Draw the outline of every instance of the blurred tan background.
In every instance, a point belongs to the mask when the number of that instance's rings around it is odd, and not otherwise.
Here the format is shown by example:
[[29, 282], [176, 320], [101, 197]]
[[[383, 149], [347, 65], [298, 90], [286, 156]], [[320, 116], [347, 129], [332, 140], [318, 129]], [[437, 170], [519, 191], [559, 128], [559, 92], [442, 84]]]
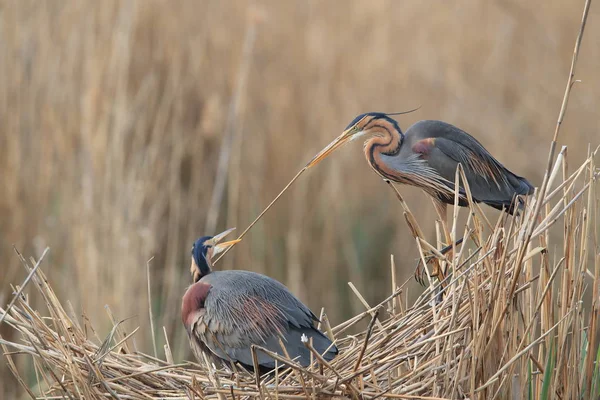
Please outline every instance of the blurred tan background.
[[[51, 249], [43, 267], [60, 298], [88, 317], [102, 338], [111, 327], [103, 305], [107, 305], [128, 328], [143, 327], [136, 339], [137, 348], [151, 354], [146, 291], [146, 263], [150, 258], [154, 317], [161, 358], [165, 326], [177, 362], [190, 357], [179, 317], [180, 299], [189, 281], [190, 246], [197, 237], [237, 226], [240, 233], [316, 152], [338, 135], [357, 114], [368, 111], [402, 111], [422, 106], [417, 112], [397, 117], [404, 130], [419, 119], [442, 119], [473, 133], [504, 165], [539, 186], [562, 97], [584, 1], [419, 2], [415, 1], [204, 1], [200, 2], [132, 1], [18, 1], [0, 3], [0, 299], [4, 306], [11, 298], [10, 284], [19, 284], [26, 276], [11, 246], [37, 259], [47, 245]], [[285, 283], [318, 314], [323, 305], [334, 325], [364, 309], [346, 285], [353, 281], [371, 304], [379, 301], [390, 291], [389, 255], [394, 253], [402, 280], [412, 275], [417, 254], [395, 197], [365, 161], [360, 143], [353, 143], [305, 174], [217, 267], [261, 271]], [[582, 82], [575, 87], [559, 145], [569, 145], [569, 160], [581, 162], [589, 145], [599, 142], [600, 8], [592, 6], [577, 73]], [[420, 223], [433, 239], [433, 206], [420, 190], [400, 187]], [[0, 399], [23, 395], [1, 360], [0, 365]], [[210, 199], [224, 182], [222, 198], [209, 219]], [[226, 174], [218, 175], [217, 164], [222, 152], [227, 152]], [[2, 336], [11, 338], [11, 330], [1, 327]], [[409, 296], [421, 290], [414, 284]]]

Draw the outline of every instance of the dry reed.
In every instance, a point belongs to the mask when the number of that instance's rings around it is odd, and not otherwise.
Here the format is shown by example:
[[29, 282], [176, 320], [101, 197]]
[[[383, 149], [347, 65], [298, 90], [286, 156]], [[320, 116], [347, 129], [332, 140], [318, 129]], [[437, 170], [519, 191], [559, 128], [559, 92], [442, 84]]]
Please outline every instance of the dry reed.
[[[593, 277], [592, 291], [597, 299], [600, 264], [597, 232], [598, 216], [597, 179], [599, 175], [594, 163], [595, 152], [574, 172], [566, 174], [566, 158], [561, 151], [553, 170], [564, 172], [562, 183], [556, 184], [557, 174], [549, 174], [548, 192], [544, 197], [532, 199], [520, 216], [502, 215], [490, 231], [477, 206], [469, 209], [469, 219], [463, 231], [472, 233], [462, 248], [446, 261], [453, 274], [447, 280], [442, 301], [433, 282], [412, 306], [401, 300], [404, 285], [394, 285], [391, 295], [375, 307], [370, 307], [356, 288], [352, 288], [366, 308], [364, 312], [329, 330], [340, 348], [340, 355], [329, 364], [314, 353], [315, 365], [304, 369], [283, 356], [274, 355], [282, 363], [292, 367], [273, 376], [256, 377], [250, 374], [216, 371], [206, 363], [174, 364], [167, 344], [164, 360], [136, 351], [133, 340], [138, 331], [124, 332], [117, 322], [103, 342], [90, 337], [90, 327], [85, 325], [58, 299], [41, 269], [34, 270], [40, 263], [22, 261], [33, 278], [33, 284], [49, 308], [44, 313], [31, 309], [26, 296], [19, 295], [3, 321], [19, 333], [19, 341], [0, 340], [10, 368], [20, 384], [33, 398], [124, 398], [129, 399], [218, 397], [222, 398], [291, 399], [313, 397], [446, 399], [455, 398], [550, 398], [577, 398], [600, 395], [600, 375], [596, 365], [598, 345], [596, 332], [597, 300], [593, 302], [592, 311], [584, 310], [581, 300], [588, 276]], [[14, 358], [20, 354], [31, 355], [35, 368], [35, 382], [28, 381], [16, 368]], [[564, 238], [559, 244], [549, 241], [548, 230], [560, 219], [564, 220]], [[359, 335], [348, 335], [349, 330], [364, 319], [370, 319], [369, 327]], [[540, 218], [533, 217], [540, 200]], [[523, 240], [531, 231], [531, 243]]]

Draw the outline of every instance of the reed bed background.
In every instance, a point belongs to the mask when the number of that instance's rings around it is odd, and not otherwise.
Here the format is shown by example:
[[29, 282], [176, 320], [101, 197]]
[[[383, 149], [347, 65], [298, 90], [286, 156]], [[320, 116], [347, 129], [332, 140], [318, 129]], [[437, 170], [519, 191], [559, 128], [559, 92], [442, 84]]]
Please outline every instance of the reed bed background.
[[[198, 236], [231, 227], [244, 228], [315, 152], [337, 135], [356, 114], [369, 110], [400, 111], [422, 105], [419, 111], [399, 118], [403, 128], [420, 119], [432, 118], [450, 121], [475, 135], [503, 164], [540, 186], [580, 17], [580, 5], [561, 1], [436, 4], [380, 2], [219, 2], [4, 2], [0, 9], [0, 187], [4, 188], [0, 201], [0, 306], [12, 299], [11, 283], [22, 282], [23, 271], [12, 247], [39, 260], [45, 247], [50, 247], [43, 269], [62, 304], [71, 303], [74, 315], [85, 315], [103, 339], [114, 327], [103, 306], [107, 304], [128, 333], [139, 325], [142, 333], [134, 336], [139, 351], [153, 352], [149, 332], [146, 273], [149, 269], [158, 349], [165, 345], [164, 325], [175, 361], [190, 358], [179, 316], [179, 300], [188, 281], [187, 266], [191, 242]], [[394, 253], [398, 282], [411, 276], [419, 251], [406, 226], [394, 194], [369, 170], [358, 145], [343, 150], [303, 177], [218, 267], [261, 271], [284, 282], [315, 311], [325, 306], [333, 327], [364, 309], [346, 282], [352, 281], [369, 304], [379, 304], [390, 280], [389, 255]], [[575, 86], [558, 146], [568, 145], [568, 159], [577, 166], [598, 142], [600, 39], [597, 8], [592, 8], [576, 76], [583, 81]], [[400, 190], [430, 242], [435, 236], [432, 205], [420, 191], [402, 186]], [[570, 231], [580, 235], [576, 225], [554, 227], [547, 235], [550, 267], [582, 242], [561, 242]], [[22, 395], [2, 358], [0, 362], [0, 398]], [[410, 282], [402, 293], [412, 299], [423, 290]], [[4, 340], [16, 341], [15, 330], [0, 325]], [[31, 308], [43, 308], [43, 296], [32, 292]], [[37, 381], [34, 368], [23, 377], [30, 383]], [[14, 357], [20, 368], [31, 362], [25, 357]], [[499, 213], [484, 211], [491, 221], [497, 221]], [[571, 223], [583, 214], [573, 209]]]

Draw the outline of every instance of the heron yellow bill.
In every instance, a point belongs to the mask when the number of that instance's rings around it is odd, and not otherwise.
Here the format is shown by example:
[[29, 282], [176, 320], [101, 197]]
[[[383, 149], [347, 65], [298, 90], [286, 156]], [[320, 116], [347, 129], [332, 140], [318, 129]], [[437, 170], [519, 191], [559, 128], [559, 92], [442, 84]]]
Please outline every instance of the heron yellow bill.
[[213, 255], [213, 256], [218, 254], [224, 251], [228, 248], [242, 241], [240, 240], [242, 239], [237, 239], [233, 240], [221, 243], [214, 246]]
[[229, 241], [220, 243], [222, 239], [235, 230], [235, 228], [231, 228], [219, 234], [214, 236], [210, 241], [213, 246], [213, 256], [218, 254], [224, 251], [228, 248], [240, 242], [242, 239], [236, 239]]
[[309, 162], [306, 166], [307, 169], [319, 163], [334, 151], [339, 148], [352, 139], [353, 135], [355, 132], [352, 128], [345, 131], [328, 145]]

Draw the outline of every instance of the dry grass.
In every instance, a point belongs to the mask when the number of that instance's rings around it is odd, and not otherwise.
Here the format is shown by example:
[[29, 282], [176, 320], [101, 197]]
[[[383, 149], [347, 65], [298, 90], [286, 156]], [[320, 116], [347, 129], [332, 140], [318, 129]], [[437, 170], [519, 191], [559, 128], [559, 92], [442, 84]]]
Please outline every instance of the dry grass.
[[[592, 155], [572, 173], [567, 173], [565, 152], [561, 152], [554, 168], [547, 195], [531, 201], [522, 215], [514, 218], [503, 214], [497, 221], [487, 221], [477, 206], [469, 210], [466, 226], [457, 228], [469, 237], [468, 244], [445, 261], [454, 272], [447, 284], [443, 300], [436, 302], [437, 290], [433, 283], [411, 306], [401, 298], [406, 286], [393, 284], [394, 292], [378, 306], [370, 307], [360, 293], [355, 292], [367, 310], [329, 330], [339, 346], [341, 354], [329, 364], [303, 369], [283, 357], [280, 362], [293, 366], [291, 370], [261, 380], [249, 374], [231, 374], [203, 364], [174, 364], [167, 340], [163, 359], [143, 354], [136, 348], [137, 329], [127, 333], [117, 322], [107, 337], [100, 339], [86, 319], [78, 318], [68, 302], [65, 308], [40, 270], [34, 270], [42, 260], [21, 261], [33, 278], [33, 284], [48, 306], [47, 312], [41, 313], [31, 308], [26, 296], [19, 296], [4, 321], [19, 333], [18, 342], [0, 340], [12, 371], [22, 386], [33, 397], [55, 398], [64, 397], [149, 399], [154, 398], [202, 398], [220, 395], [226, 398], [289, 399], [322, 396], [374, 399], [380, 397], [422, 399], [479, 398], [593, 398], [600, 395], [600, 371], [598, 367], [597, 301], [593, 302], [591, 313], [581, 303], [588, 275], [593, 278], [592, 290], [596, 300], [600, 281], [600, 248], [598, 244], [598, 215], [597, 180], [600, 175]], [[34, 360], [36, 384], [29, 387], [15, 366], [14, 358], [24, 353]], [[549, 228], [559, 220], [564, 221], [564, 238], [554, 243], [548, 235]], [[371, 319], [368, 329], [356, 335], [347, 335], [356, 323]], [[538, 201], [542, 202], [540, 219], [533, 217]], [[429, 246], [419, 239], [417, 246]]]
[[[563, 0], [485, 3], [406, 3], [399, 6], [396, 1], [360, 2], [263, 1], [257, 16], [255, 2], [191, 2], [133, 1], [73, 2], [3, 2], [0, 13], [0, 186], [4, 192], [0, 199], [0, 306], [12, 299], [10, 283], [20, 281], [21, 268], [11, 245], [39, 258], [47, 245], [52, 249], [43, 267], [59, 298], [72, 303], [77, 315], [86, 314], [103, 338], [112, 328], [102, 309], [108, 303], [117, 315], [129, 318], [122, 327], [149, 332], [146, 271], [147, 260], [155, 256], [149, 267], [158, 350], [166, 343], [160, 327], [165, 326], [175, 361], [190, 356], [176, 309], [188, 279], [186, 266], [191, 242], [212, 224], [208, 216], [211, 200], [222, 189], [224, 201], [219, 206], [218, 229], [247, 225], [321, 145], [328, 143], [357, 113], [369, 110], [399, 111], [422, 105], [421, 111], [399, 119], [404, 129], [418, 119], [433, 118], [450, 121], [472, 133], [508, 167], [540, 186], [547, 142], [563, 92], [563, 83], [580, 17], [579, 7]], [[359, 312], [362, 305], [345, 283], [352, 280], [369, 303], [376, 304], [389, 286], [389, 253], [395, 254], [397, 280], [410, 276], [419, 253], [401, 216], [395, 198], [365, 164], [359, 146], [345, 150], [304, 176], [218, 267], [252, 269], [281, 280], [314, 309], [325, 304], [331, 321], [342, 321]], [[588, 143], [597, 144], [600, 101], [594, 88], [600, 87], [600, 24], [590, 23], [583, 46], [576, 87], [559, 145], [568, 144], [570, 160], [585, 159]], [[421, 192], [403, 186], [402, 193], [429, 240], [436, 234], [432, 207]], [[0, 398], [16, 398], [17, 390], [2, 358]], [[558, 246], [549, 250], [553, 257], [562, 250], [564, 214], [547, 236]], [[138, 348], [152, 353], [152, 335], [135, 335]], [[30, 384], [36, 378], [25, 357], [15, 358]], [[231, 142], [228, 169], [217, 172], [218, 160]], [[35, 291], [28, 299], [35, 310], [45, 306], [42, 296]], [[256, 23], [256, 36], [249, 55], [244, 55], [244, 45], [252, 40], [251, 23]], [[17, 341], [14, 330], [2, 325], [0, 331], [6, 340]], [[404, 292], [412, 302], [417, 291], [411, 280]], [[600, 8], [592, 8], [590, 21], [598, 20]], [[217, 182], [226, 174], [224, 190]]]

